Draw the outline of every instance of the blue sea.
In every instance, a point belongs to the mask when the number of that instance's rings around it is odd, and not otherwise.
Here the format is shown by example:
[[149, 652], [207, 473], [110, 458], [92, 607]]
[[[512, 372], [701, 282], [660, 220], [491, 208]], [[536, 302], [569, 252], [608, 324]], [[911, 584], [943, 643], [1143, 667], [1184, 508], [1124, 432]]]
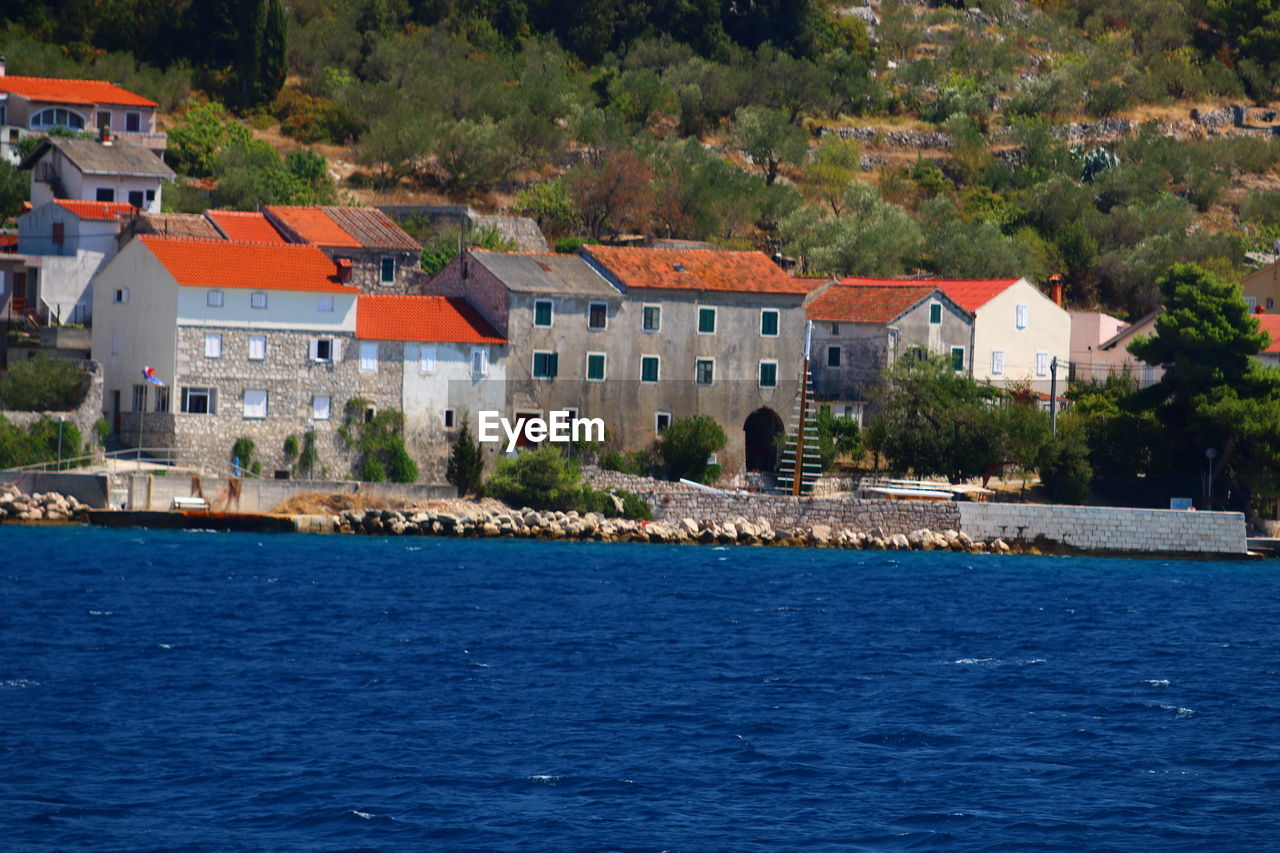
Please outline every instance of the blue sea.
[[1275, 850], [1280, 798], [1280, 564], [527, 542], [132, 531], [0, 526], [0, 849], [20, 851], [462, 851]]

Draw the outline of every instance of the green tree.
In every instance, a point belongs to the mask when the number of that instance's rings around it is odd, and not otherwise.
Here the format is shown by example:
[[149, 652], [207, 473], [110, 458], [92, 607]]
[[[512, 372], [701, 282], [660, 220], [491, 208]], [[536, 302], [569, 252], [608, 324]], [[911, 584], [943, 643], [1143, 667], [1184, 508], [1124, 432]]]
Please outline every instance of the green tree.
[[30, 196], [30, 179], [28, 175], [6, 161], [0, 159], [0, 222], [17, 215], [22, 210], [22, 203], [28, 200]]
[[844, 204], [846, 190], [861, 172], [861, 149], [859, 143], [854, 139], [833, 135], [825, 138], [817, 151], [815, 160], [804, 168], [801, 184], [802, 192], [807, 200], [828, 205], [833, 215], [838, 217]]
[[1142, 337], [1130, 345], [1130, 352], [1147, 363], [1164, 367], [1163, 379], [1143, 393], [1164, 428], [1163, 437], [1175, 465], [1191, 475], [1199, 470], [1208, 448], [1215, 449], [1211, 473], [1215, 479], [1225, 474], [1244, 490], [1246, 502], [1254, 491], [1273, 492], [1280, 463], [1280, 369], [1261, 365], [1254, 357], [1271, 340], [1244, 303], [1239, 285], [1224, 280], [1194, 265], [1174, 265], [1158, 282], [1166, 309], [1155, 322], [1155, 335]]
[[749, 156], [754, 164], [764, 172], [766, 185], [772, 185], [776, 180], [780, 166], [784, 163], [796, 164], [802, 161], [808, 150], [807, 137], [803, 129], [793, 124], [784, 111], [757, 107], [743, 107], [736, 111], [733, 132], [733, 140], [735, 145]]
[[869, 440], [895, 472], [913, 471], [917, 476], [943, 476], [955, 484], [985, 472], [1002, 459], [998, 436], [993, 434], [989, 405], [994, 391], [979, 385], [970, 378], [956, 373], [946, 358], [902, 358], [888, 369], [878, 398], [879, 408], [872, 425], [873, 439]]
[[857, 422], [850, 418], [833, 416], [828, 406], [820, 409], [816, 419], [819, 443], [819, 452], [823, 470], [828, 471], [834, 469], [837, 458], [846, 457], [855, 462], [861, 459], [864, 454], [861, 431]]
[[213, 176], [218, 164], [218, 155], [224, 148], [247, 143], [252, 139], [248, 128], [233, 119], [219, 102], [210, 102], [203, 104], [189, 104], [182, 115], [182, 122], [169, 131], [166, 155], [174, 169], [182, 174], [197, 177]]
[[555, 179], [530, 185], [517, 192], [513, 205], [514, 211], [520, 215], [533, 218], [541, 230], [554, 239], [570, 234], [579, 219], [579, 215], [567, 183], [562, 179]]
[[486, 493], [514, 507], [527, 506], [536, 509], [566, 511], [576, 508], [582, 499], [582, 491], [580, 470], [577, 461], [566, 457], [553, 445], [548, 444], [536, 449], [521, 451], [516, 457], [500, 459], [485, 487]]
[[483, 481], [484, 459], [480, 445], [473, 439], [467, 419], [463, 417], [460, 429], [452, 444], [446, 472], [446, 480], [457, 488], [459, 496], [475, 492]]
[[921, 228], [905, 209], [884, 200], [876, 188], [860, 183], [852, 183], [846, 189], [840, 216], [826, 216], [817, 208], [809, 206], [799, 208], [784, 218], [778, 228], [787, 242], [787, 252], [804, 258], [809, 273], [887, 276], [900, 274], [905, 264], [917, 256], [922, 246]]
[[67, 359], [51, 358], [39, 352], [35, 358], [14, 362], [5, 377], [0, 380], [0, 409], [20, 411], [70, 411], [80, 404], [85, 389], [85, 378], [73, 362]]
[[662, 434], [658, 443], [658, 452], [668, 477], [672, 479], [682, 478], [704, 483], [716, 479], [709, 476], [714, 470], [717, 475], [719, 466], [709, 462], [709, 457], [726, 446], [727, 438], [721, 425], [709, 415], [695, 415], [676, 420]]
[[1089, 449], [1083, 424], [1068, 412], [1059, 420], [1057, 435], [1043, 444], [1038, 454], [1037, 465], [1042, 485], [1052, 501], [1057, 503], [1080, 504], [1084, 502], [1093, 478], [1093, 471], [1089, 462]]

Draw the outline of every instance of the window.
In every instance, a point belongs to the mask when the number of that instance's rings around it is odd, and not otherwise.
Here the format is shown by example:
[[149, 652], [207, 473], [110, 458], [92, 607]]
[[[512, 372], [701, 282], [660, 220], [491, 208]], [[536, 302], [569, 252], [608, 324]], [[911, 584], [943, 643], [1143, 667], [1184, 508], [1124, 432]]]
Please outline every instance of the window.
[[129, 191], [127, 195], [128, 203], [137, 208], [142, 208], [144, 205], [144, 195], [142, 191], [138, 190], [139, 191]]
[[114, 290], [113, 303], [122, 304], [129, 302], [129, 288], [125, 287]]
[[671, 412], [663, 411], [659, 411], [655, 413], [655, 432], [660, 434], [670, 427], [672, 420], [672, 416]]
[[143, 384], [133, 385], [132, 412], [145, 412], [147, 405], [147, 385]]
[[488, 363], [488, 351], [487, 347], [481, 346], [476, 346], [471, 348], [471, 372], [473, 376], [483, 376], [487, 375]]
[[204, 354], [206, 358], [220, 358], [222, 353], [222, 335], [219, 333], [206, 333], [204, 336]]
[[714, 359], [697, 359], [695, 363], [695, 382], [699, 385], [711, 385], [714, 380]]
[[320, 312], [334, 312], [334, 300], [332, 295], [325, 295], [318, 298], [317, 309]]
[[1035, 358], [1035, 362], [1036, 376], [1041, 378], [1049, 376], [1049, 353], [1041, 351], [1036, 353]]
[[443, 425], [445, 429], [452, 429], [455, 423], [454, 418], [454, 409], [445, 409], [443, 413]]
[[158, 413], [167, 413], [169, 410], [169, 387], [159, 386], [155, 390], [155, 400], [154, 411]]
[[641, 357], [641, 382], [654, 383], [659, 382], [660, 370], [660, 357], [655, 355], [646, 355]]
[[266, 309], [268, 306], [268, 297], [266, 292], [254, 292], [251, 294], [250, 305], [252, 309]]
[[995, 376], [1003, 375], [1004, 371], [1004, 351], [1000, 350], [993, 350], [991, 356], [991, 374]]
[[45, 128], [58, 126], [78, 130], [84, 128], [85, 122], [82, 116], [63, 108], [49, 108], [36, 113], [30, 120], [30, 128]]
[[[1257, 306], [1257, 298], [1255, 297], [1245, 296], [1244, 300], [1248, 308], [1250, 313], [1254, 312]], [[59, 240], [55, 238], [55, 243], [59, 242]], [[57, 233], [55, 230], [55, 236]]]
[[940, 303], [931, 303], [929, 307], [929, 320], [930, 324], [935, 325], [942, 323], [942, 307]]
[[1274, 308], [1274, 299], [1269, 296], [1266, 300], [1266, 309], [1270, 310]]
[[840, 334], [840, 324], [836, 322], [831, 322], [831, 334], [836, 335]]
[[250, 335], [248, 339], [248, 358], [251, 360], [264, 360], [266, 357], [266, 335]]
[[327, 395], [317, 395], [312, 397], [311, 407], [312, 411], [311, 417], [315, 420], [329, 420], [331, 416], [331, 396]]
[[437, 352], [435, 347], [422, 346], [420, 350], [419, 359], [419, 370], [421, 373], [434, 374], [437, 368], [436, 364]]
[[553, 378], [557, 375], [558, 361], [558, 357], [556, 353], [543, 351], [535, 351], [533, 354], [533, 364], [532, 366], [534, 378]]
[[551, 327], [553, 323], [553, 317], [552, 302], [549, 300], [536, 300], [534, 306], [534, 327]]
[[586, 375], [586, 379], [593, 381], [603, 381], [605, 377], [606, 358], [604, 353], [587, 353]]
[[829, 346], [827, 350], [827, 367], [839, 367], [841, 364], [841, 348], [838, 346]]
[[759, 386], [763, 388], [772, 388], [777, 386], [777, 368], [778, 366], [776, 361], [761, 361], [759, 365]]
[[761, 313], [761, 328], [760, 332], [762, 336], [777, 336], [779, 331], [779, 311], [771, 309], [764, 309]]
[[267, 391], [263, 389], [246, 389], [244, 393], [244, 418], [265, 419], [267, 415]]
[[310, 360], [318, 362], [331, 363], [335, 360], [334, 347], [334, 340], [329, 338], [316, 338], [310, 340], [310, 345], [309, 356]]
[[108, 188], [97, 188], [95, 194], [95, 200], [99, 202], [115, 202], [115, 194], [114, 189]]
[[149, 189], [145, 191], [145, 198], [146, 204], [149, 208], [155, 200], [156, 192], [157, 191]]
[[100, 130], [104, 128], [109, 129], [111, 122], [111, 115], [110, 111], [99, 111], [97, 114], [97, 118], [96, 122], [97, 126]]
[[63, 245], [65, 238], [65, 224], [60, 222], [52, 223], [52, 243], [55, 245]]
[[394, 283], [395, 279], [395, 259], [391, 256], [382, 256], [380, 264], [380, 280], [382, 284], [387, 284]]
[[1025, 303], [1018, 303], [1015, 307], [1015, 328], [1021, 330], [1025, 330], [1028, 326], [1029, 305]]
[[588, 328], [592, 330], [602, 330], [606, 328], [607, 320], [607, 305], [604, 303], [590, 303], [588, 309]]
[[223, 291], [211, 289], [207, 292], [206, 301], [207, 306], [212, 307], [222, 307], [224, 303], [224, 296]]
[[960, 372], [964, 370], [965, 362], [965, 347], [951, 347], [951, 364], [953, 371]]
[[188, 414], [216, 414], [216, 389], [201, 387], [183, 387], [181, 394], [181, 412]]
[[120, 355], [122, 341], [120, 333], [112, 333], [111, 350], [111, 355]]
[[125, 112], [125, 131], [132, 133], [140, 132], [141, 126], [141, 120], [140, 113], [136, 112]]
[[714, 334], [716, 330], [716, 308], [698, 308], [698, 334]]
[[645, 305], [642, 309], [642, 331], [652, 333], [660, 331], [661, 315], [661, 307], [654, 305]]
[[360, 371], [368, 373], [376, 372], [378, 363], [378, 344], [375, 342], [362, 342], [360, 345]]

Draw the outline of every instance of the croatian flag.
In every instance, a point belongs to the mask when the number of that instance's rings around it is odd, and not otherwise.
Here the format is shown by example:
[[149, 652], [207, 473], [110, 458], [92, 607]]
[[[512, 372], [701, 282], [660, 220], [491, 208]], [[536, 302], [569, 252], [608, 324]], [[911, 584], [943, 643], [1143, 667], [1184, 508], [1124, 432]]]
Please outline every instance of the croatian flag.
[[153, 367], [147, 366], [142, 369], [142, 374], [147, 381], [161, 387], [165, 387], [165, 382], [156, 375]]

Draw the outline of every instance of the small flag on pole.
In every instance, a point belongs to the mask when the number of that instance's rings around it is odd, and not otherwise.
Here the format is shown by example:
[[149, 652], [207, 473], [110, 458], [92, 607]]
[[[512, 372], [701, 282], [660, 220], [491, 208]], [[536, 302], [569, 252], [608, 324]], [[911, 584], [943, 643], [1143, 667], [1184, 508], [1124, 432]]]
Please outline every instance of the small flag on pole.
[[141, 370], [142, 374], [147, 381], [161, 387], [165, 387], [165, 382], [156, 375], [153, 367], [146, 366]]

